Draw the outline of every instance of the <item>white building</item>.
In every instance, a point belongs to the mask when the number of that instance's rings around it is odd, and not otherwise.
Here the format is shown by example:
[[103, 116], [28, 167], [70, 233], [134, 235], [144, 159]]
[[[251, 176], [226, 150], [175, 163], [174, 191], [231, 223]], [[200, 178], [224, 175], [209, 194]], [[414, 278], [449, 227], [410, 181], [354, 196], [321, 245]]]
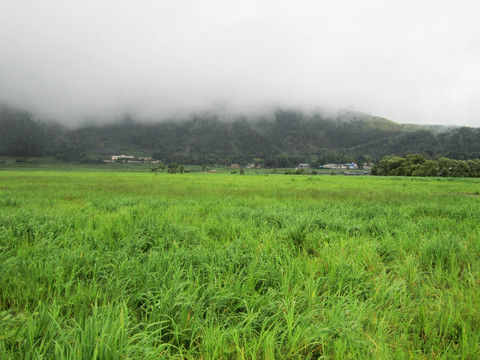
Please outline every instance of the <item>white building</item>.
[[112, 155], [112, 159], [110, 160], [114, 161], [129, 160], [135, 159], [134, 158], [134, 156], [124, 155]]

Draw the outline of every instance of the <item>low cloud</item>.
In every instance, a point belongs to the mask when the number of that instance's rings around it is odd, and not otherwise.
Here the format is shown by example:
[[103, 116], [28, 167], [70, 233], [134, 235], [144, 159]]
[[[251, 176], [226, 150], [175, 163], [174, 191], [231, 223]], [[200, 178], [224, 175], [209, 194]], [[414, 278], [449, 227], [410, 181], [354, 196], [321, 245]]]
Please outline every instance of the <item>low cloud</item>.
[[169, 2], [145, 1], [140, 3], [128, 0], [94, 2], [89, 0], [75, 3], [49, 0], [40, 2], [6, 0], [0, 14], [0, 99], [6, 103], [25, 108], [44, 118], [51, 118], [69, 124], [87, 119], [106, 121], [128, 112], [146, 119], [159, 119], [217, 107], [239, 112], [249, 112], [277, 106], [294, 106], [306, 108], [348, 108], [389, 118], [397, 122], [480, 126], [480, 107], [477, 100], [480, 91], [480, 53], [477, 16], [480, 9], [478, 2], [465, 0], [461, 3], [450, 1], [391, 1], [369, 0], [362, 2], [343, 0], [337, 2], [307, 1], [301, 3], [292, 1], [183, 1]]

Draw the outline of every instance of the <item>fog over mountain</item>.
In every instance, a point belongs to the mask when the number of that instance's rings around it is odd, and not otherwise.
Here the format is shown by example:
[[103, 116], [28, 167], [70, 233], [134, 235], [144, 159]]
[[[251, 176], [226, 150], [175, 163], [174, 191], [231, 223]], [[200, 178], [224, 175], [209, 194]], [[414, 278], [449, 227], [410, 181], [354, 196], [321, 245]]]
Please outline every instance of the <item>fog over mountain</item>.
[[451, 1], [376, 0], [304, 1], [219, 1], [212, 0], [150, 1], [117, 0], [72, 2], [56, 0], [35, 1], [2, 0], [0, 7], [0, 102], [25, 109], [44, 119], [53, 119], [69, 125], [79, 121], [104, 122], [131, 112], [138, 118], [155, 120], [213, 108], [245, 113], [285, 106], [304, 108], [350, 109], [384, 117], [400, 123], [441, 124], [480, 126], [480, 26], [478, 22], [480, 3], [473, 0]]

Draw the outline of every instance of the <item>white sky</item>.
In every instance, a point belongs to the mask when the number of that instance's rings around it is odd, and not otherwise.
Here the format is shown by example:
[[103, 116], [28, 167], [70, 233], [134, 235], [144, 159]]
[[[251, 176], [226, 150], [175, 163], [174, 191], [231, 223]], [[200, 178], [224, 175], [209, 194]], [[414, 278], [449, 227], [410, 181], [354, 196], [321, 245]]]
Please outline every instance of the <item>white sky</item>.
[[260, 0], [135, 0], [0, 0], [0, 101], [29, 109], [38, 115], [68, 122], [88, 117], [106, 117], [132, 111], [142, 117], [159, 117], [218, 106], [244, 111], [279, 105], [312, 108], [348, 108], [388, 118], [402, 123], [449, 124], [480, 127], [480, 1], [476, 0], [311, 0], [282, 1]]

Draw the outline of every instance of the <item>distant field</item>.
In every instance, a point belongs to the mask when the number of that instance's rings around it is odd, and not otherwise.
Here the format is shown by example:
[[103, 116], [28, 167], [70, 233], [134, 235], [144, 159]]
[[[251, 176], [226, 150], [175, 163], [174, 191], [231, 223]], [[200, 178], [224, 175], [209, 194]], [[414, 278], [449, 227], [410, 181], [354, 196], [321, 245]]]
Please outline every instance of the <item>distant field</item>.
[[194, 173], [173, 175], [145, 172], [25, 170], [0, 171], [0, 359], [156, 359], [160, 358], [193, 359], [266, 359], [371, 358], [388, 359], [455, 358], [476, 359], [480, 357], [480, 179], [390, 178], [330, 176], [243, 175]]
[[[166, 173], [169, 169], [158, 169], [159, 164], [145, 163], [119, 163], [87, 164], [81, 164], [77, 162], [69, 163], [56, 160], [51, 160], [44, 158], [38, 158], [30, 159], [24, 163], [22, 162], [16, 163], [14, 159], [0, 159], [0, 171], [10, 171], [14, 170], [19, 171], [73, 171], [118, 172], [151, 172], [152, 169], [157, 168], [157, 173]], [[215, 171], [219, 173], [239, 173], [241, 169], [220, 165], [209, 165], [204, 168], [200, 165], [183, 165], [186, 172], [204, 172]], [[295, 171], [295, 168], [262, 168], [258, 169], [255, 168], [251, 169], [243, 169], [245, 175], [254, 174], [285, 174], [286, 171]], [[342, 175], [345, 173], [364, 173], [366, 170], [326, 169], [320, 169], [312, 168], [306, 173], [316, 172], [316, 175], [332, 175], [330, 174]]]

